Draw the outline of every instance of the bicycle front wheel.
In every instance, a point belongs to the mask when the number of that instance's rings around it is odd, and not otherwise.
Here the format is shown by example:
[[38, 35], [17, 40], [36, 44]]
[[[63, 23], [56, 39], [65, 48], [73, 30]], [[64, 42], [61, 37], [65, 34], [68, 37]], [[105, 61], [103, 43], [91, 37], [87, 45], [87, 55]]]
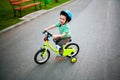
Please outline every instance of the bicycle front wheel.
[[47, 49], [46, 53], [44, 49], [40, 49], [35, 55], [34, 57], [34, 61], [38, 64], [42, 64], [47, 62], [50, 56], [50, 51], [48, 50]]
[[77, 55], [80, 49], [78, 45], [79, 44], [73, 43], [68, 44], [65, 48], [66, 49], [72, 48], [75, 49], [75, 52], [73, 52], [69, 55], [66, 57], [70, 58], [73, 57]]

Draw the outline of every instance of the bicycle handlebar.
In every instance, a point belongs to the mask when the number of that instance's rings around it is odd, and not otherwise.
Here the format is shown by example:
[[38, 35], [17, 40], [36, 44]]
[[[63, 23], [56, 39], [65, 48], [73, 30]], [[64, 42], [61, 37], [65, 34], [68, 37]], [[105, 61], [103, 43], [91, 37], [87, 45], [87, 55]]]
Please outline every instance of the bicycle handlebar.
[[46, 30], [41, 33], [45, 34], [45, 32], [48, 32]]
[[[48, 41], [50, 37], [52, 37], [52, 34], [50, 32], [46, 31], [44, 31], [43, 34], [45, 34], [47, 39]], [[53, 39], [53, 43], [54, 41], [56, 45], [61, 39], [57, 40], [56, 40], [52, 38]]]
[[52, 37], [52, 34], [50, 32], [46, 31], [44, 31], [43, 34], [46, 34], [47, 38], [50, 37]]

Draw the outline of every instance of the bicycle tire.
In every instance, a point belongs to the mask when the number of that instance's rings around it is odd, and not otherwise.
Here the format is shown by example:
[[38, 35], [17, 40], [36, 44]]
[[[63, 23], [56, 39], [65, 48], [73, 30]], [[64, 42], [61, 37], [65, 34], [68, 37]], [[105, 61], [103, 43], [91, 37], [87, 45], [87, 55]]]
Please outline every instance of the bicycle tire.
[[68, 43], [70, 44], [66, 45], [65, 49], [69, 48], [73, 46], [77, 47], [76, 48], [76, 52], [75, 53], [71, 53], [71, 55], [66, 56], [69, 58], [73, 57], [77, 55], [80, 49], [78, 45], [79, 44], [73, 43]]
[[34, 57], [34, 61], [38, 64], [43, 64], [47, 62], [50, 57], [50, 52], [47, 48], [46, 56], [47, 55], [44, 59], [38, 60], [39, 56], [40, 57], [42, 58], [42, 56], [43, 58], [42, 53], [44, 53], [45, 50], [43, 49], [41, 49], [37, 51]]

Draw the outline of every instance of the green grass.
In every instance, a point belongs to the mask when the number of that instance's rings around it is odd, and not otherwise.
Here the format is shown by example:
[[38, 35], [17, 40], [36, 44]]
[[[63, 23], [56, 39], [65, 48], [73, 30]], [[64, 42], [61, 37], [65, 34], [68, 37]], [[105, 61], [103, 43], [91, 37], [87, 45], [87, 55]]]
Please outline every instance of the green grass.
[[[8, 27], [21, 21], [23, 20], [20, 20], [18, 16], [19, 16], [19, 13], [17, 13], [17, 17], [14, 17], [12, 7], [9, 2], [9, 0], [0, 0], [0, 30], [2, 30]], [[63, 3], [68, 1], [70, 0], [59, 0], [58, 4], [57, 2], [56, 4], [55, 0], [50, 0], [50, 3], [46, 5], [46, 8], [45, 5], [44, 0], [41, 0], [43, 2], [42, 3], [41, 5], [42, 7], [40, 8], [45, 9], [50, 9]], [[30, 7], [32, 8], [29, 8], [25, 10], [22, 11], [22, 16], [24, 16], [30, 13], [35, 11], [34, 8], [35, 7]], [[40, 10], [39, 6], [37, 6], [37, 10]], [[41, 1], [39, 0], [37, 0], [35, 1], [37, 2]], [[29, 3], [24, 3], [26, 4], [22, 4], [25, 5]]]

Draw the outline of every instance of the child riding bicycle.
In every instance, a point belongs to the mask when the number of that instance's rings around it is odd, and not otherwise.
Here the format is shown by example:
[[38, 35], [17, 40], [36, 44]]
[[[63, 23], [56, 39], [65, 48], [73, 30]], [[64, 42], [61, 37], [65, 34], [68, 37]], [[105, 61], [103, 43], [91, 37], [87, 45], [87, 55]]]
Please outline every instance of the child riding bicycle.
[[59, 22], [58, 22], [54, 25], [52, 25], [44, 29], [46, 31], [56, 28], [56, 27], [59, 28], [59, 34], [56, 34], [52, 35], [53, 39], [56, 40], [57, 43], [56, 44], [60, 46], [59, 51], [59, 55], [57, 55], [57, 60], [62, 60], [62, 57], [61, 57], [63, 53], [63, 45], [64, 45], [71, 40], [70, 29], [69, 24], [68, 24], [72, 19], [72, 13], [68, 10], [62, 10], [60, 13], [60, 15]]

